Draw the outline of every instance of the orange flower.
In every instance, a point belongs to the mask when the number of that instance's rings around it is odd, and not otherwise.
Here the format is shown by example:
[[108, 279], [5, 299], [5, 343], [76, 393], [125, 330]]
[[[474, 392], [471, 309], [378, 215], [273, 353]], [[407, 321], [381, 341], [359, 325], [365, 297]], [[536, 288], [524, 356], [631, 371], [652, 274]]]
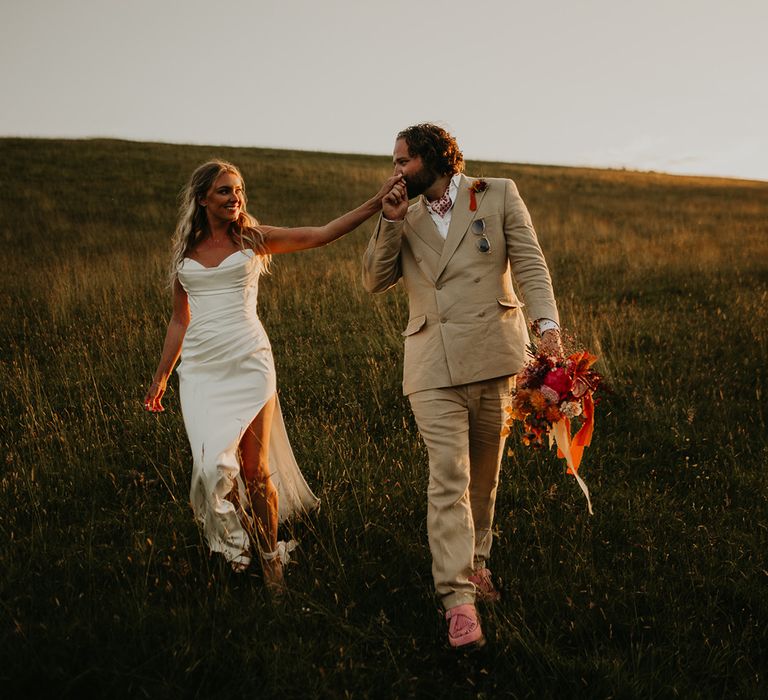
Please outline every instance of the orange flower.
[[531, 393], [530, 402], [534, 409], [538, 411], [546, 407], [548, 403], [544, 395], [539, 390], [535, 390]]
[[521, 407], [513, 407], [508, 412], [511, 420], [524, 420], [528, 412]]
[[597, 361], [598, 357], [584, 351], [574, 353], [567, 358], [566, 362], [568, 367], [571, 371], [571, 375], [573, 382], [573, 387], [572, 392], [577, 398], [582, 396], [589, 390], [594, 391], [596, 387], [595, 376], [595, 372], [589, 368]]
[[555, 405], [551, 405], [546, 408], [545, 413], [545, 417], [548, 422], [553, 424], [562, 418], [562, 414], [559, 408]]
[[515, 406], [519, 407], [524, 405], [530, 400], [531, 390], [523, 389], [518, 389], [515, 394]]

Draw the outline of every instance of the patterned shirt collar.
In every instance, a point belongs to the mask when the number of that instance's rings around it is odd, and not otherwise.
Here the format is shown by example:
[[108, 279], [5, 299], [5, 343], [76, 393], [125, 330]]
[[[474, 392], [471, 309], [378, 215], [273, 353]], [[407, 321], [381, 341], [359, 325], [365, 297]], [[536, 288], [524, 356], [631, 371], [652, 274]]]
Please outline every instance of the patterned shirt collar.
[[427, 208], [432, 212], [438, 215], [443, 219], [449, 211], [455, 201], [458, 190], [458, 182], [460, 177], [460, 173], [456, 173], [449, 181], [445, 191], [441, 197], [432, 201], [425, 200]]

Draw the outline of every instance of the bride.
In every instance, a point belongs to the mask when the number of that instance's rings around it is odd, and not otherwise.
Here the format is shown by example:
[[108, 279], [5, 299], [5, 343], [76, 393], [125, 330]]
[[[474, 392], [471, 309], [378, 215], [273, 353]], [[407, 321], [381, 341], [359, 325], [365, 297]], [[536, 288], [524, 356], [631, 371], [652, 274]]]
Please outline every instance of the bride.
[[256, 311], [259, 275], [268, 270], [271, 255], [324, 246], [351, 231], [381, 209], [383, 198], [395, 204], [407, 196], [401, 176], [390, 177], [371, 199], [323, 226], [287, 228], [261, 225], [246, 211], [245, 185], [240, 171], [230, 163], [214, 160], [197, 167], [183, 192], [173, 244], [172, 270], [173, 308], [158, 366], [144, 400], [144, 408], [153, 413], [164, 411], [161, 401], [170, 375], [180, 355], [178, 374], [182, 413], [193, 456], [190, 499], [211, 551], [222, 553], [236, 571], [245, 570], [251, 562], [254, 546], [258, 549], [266, 583], [273, 591], [283, 587], [283, 566], [294, 543], [277, 542], [278, 522], [296, 513], [314, 508], [318, 501], [306, 483], [293, 456], [277, 398], [275, 371], [270, 344]]

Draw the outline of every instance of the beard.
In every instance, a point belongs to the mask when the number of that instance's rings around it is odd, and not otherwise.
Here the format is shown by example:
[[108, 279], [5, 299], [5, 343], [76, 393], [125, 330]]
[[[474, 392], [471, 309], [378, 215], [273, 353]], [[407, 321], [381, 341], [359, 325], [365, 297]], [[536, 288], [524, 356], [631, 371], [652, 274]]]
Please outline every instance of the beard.
[[406, 187], [408, 199], [412, 199], [422, 194], [434, 183], [438, 175], [424, 165], [418, 172], [412, 174], [406, 178]]

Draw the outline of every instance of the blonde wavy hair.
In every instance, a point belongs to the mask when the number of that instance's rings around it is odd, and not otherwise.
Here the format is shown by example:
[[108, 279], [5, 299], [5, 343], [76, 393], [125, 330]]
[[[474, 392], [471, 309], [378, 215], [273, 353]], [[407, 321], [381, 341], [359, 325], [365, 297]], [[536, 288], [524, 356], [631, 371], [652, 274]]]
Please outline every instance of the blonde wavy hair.
[[200, 241], [210, 234], [206, 210], [200, 203], [220, 175], [228, 172], [238, 176], [243, 186], [242, 200], [243, 204], [237, 220], [231, 223], [227, 233], [239, 244], [242, 251], [249, 247], [260, 257], [261, 271], [267, 272], [272, 256], [267, 252], [263, 232], [258, 228], [259, 222], [246, 211], [247, 199], [245, 192], [245, 184], [241, 173], [235, 165], [226, 161], [216, 159], [206, 162], [195, 169], [186, 185], [180, 193], [178, 218], [172, 242], [172, 252], [170, 270], [170, 283], [173, 284], [177, 276], [178, 267]]

